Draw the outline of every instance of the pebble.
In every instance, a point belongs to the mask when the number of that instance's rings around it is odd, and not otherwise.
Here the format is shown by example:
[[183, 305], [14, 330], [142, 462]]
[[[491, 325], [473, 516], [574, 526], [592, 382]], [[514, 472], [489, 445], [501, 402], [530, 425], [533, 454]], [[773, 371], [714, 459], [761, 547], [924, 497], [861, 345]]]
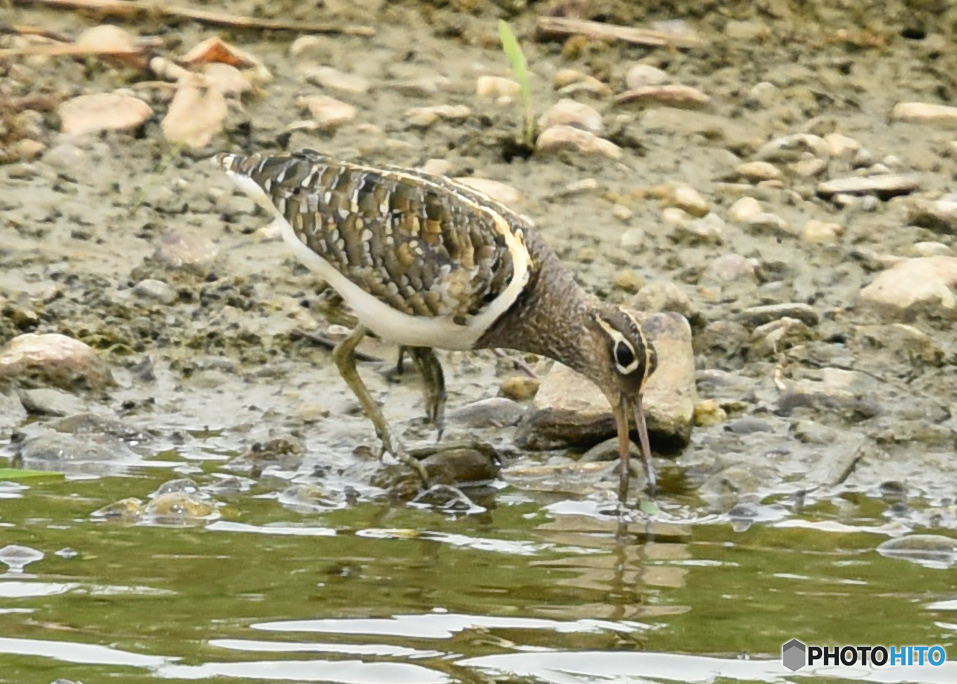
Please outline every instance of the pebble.
[[735, 201], [729, 209], [729, 215], [731, 219], [737, 223], [745, 223], [752, 217], [763, 212], [762, 204], [756, 198], [745, 196]]
[[300, 97], [297, 101], [299, 106], [307, 109], [320, 130], [333, 130], [344, 124], [354, 121], [358, 115], [358, 109], [352, 105], [327, 95], [313, 95], [305, 97]]
[[933, 256], [906, 259], [878, 274], [873, 281], [857, 293], [860, 301], [890, 315], [913, 315], [923, 309], [938, 314], [955, 311], [957, 304], [953, 289], [957, 284], [957, 256]]
[[890, 174], [883, 174], [879, 175], [846, 177], [821, 182], [817, 186], [817, 194], [824, 198], [828, 198], [838, 194], [859, 195], [875, 195], [881, 199], [885, 200], [895, 196], [912, 193], [920, 187], [919, 181], [915, 177]]
[[691, 187], [686, 185], [677, 185], [671, 192], [669, 200], [672, 205], [683, 210], [692, 216], [699, 218], [704, 216], [710, 212], [710, 204], [698, 191]]
[[829, 133], [823, 137], [827, 145], [830, 156], [835, 157], [843, 157], [852, 155], [861, 149], [861, 143], [853, 138], [837, 133]]
[[773, 236], [793, 236], [793, 232], [787, 222], [782, 218], [770, 212], [760, 212], [749, 217], [743, 224], [751, 231], [758, 234], [769, 234]]
[[935, 241], [923, 241], [914, 244], [912, 247], [913, 253], [917, 256], [929, 257], [932, 256], [953, 256], [954, 252], [949, 246], [943, 243]]
[[817, 157], [826, 158], [829, 154], [829, 147], [825, 140], [819, 136], [806, 133], [799, 133], [773, 139], [761, 147], [755, 156], [758, 160], [779, 163], [787, 163], [801, 160], [804, 154], [809, 153]]
[[477, 483], [495, 480], [500, 474], [499, 458], [493, 449], [470, 446], [446, 447], [437, 449], [435, 453], [421, 459], [432, 485], [452, 485], [464, 483]]
[[37, 334], [27, 333], [13, 338], [0, 351], [0, 383], [11, 383], [17, 386], [30, 388], [43, 386], [56, 387], [69, 391], [84, 389], [103, 391], [116, 385], [108, 364], [99, 357], [91, 347], [75, 339], [56, 333]]
[[109, 24], [101, 24], [87, 29], [81, 32], [74, 42], [76, 46], [86, 47], [107, 52], [127, 52], [135, 50], [133, 35], [119, 27]]
[[943, 128], [957, 128], [957, 107], [923, 102], [900, 102], [893, 108], [891, 118], [897, 121], [926, 124], [930, 124]]
[[423, 172], [438, 176], [444, 176], [449, 174], [452, 169], [452, 165], [448, 160], [437, 158], [430, 158], [420, 167]]
[[795, 162], [789, 165], [789, 169], [797, 175], [805, 178], [819, 175], [828, 169], [828, 164], [825, 159], [817, 158], [811, 158]]
[[702, 274], [702, 279], [720, 282], [729, 282], [744, 279], [756, 279], [756, 271], [754, 261], [738, 254], [731, 253], [722, 255], [710, 261]]
[[22, 389], [19, 393], [20, 402], [25, 410], [32, 415], [63, 416], [81, 412], [84, 408], [84, 403], [75, 395], [57, 388], [37, 388], [33, 389]]
[[219, 249], [210, 239], [199, 233], [182, 231], [167, 234], [162, 237], [151, 259], [167, 268], [188, 270], [202, 272], [216, 261], [219, 255]]
[[134, 96], [118, 93], [98, 93], [89, 95], [82, 95], [65, 101], [59, 105], [57, 112], [60, 118], [61, 130], [67, 135], [79, 135], [106, 130], [123, 130], [137, 127], [151, 117], [153, 112], [149, 104]]
[[453, 121], [460, 121], [468, 118], [471, 114], [471, 110], [466, 105], [436, 105], [432, 106], [411, 108], [405, 111], [404, 117], [407, 123], [416, 126], [423, 127], [427, 127], [440, 120]]
[[759, 83], [752, 87], [747, 96], [745, 103], [752, 107], [766, 109], [775, 105], [781, 100], [781, 93], [779, 88], [772, 83], [765, 81]]
[[722, 243], [726, 224], [718, 215], [712, 213], [699, 219], [695, 219], [683, 226], [679, 226], [675, 233], [683, 242], [691, 244], [709, 244], [716, 245]]
[[289, 46], [289, 56], [296, 58], [308, 57], [319, 61], [332, 62], [339, 50], [336, 40], [328, 36], [312, 35], [304, 35], [295, 39]]
[[642, 87], [658, 85], [662, 84], [667, 81], [669, 77], [667, 73], [663, 70], [648, 64], [636, 64], [627, 71], [626, 78], [626, 83], [629, 90], [634, 90]]
[[820, 317], [817, 311], [809, 305], [804, 303], [784, 303], [749, 307], [739, 312], [734, 318], [748, 327], [754, 328], [782, 318], [787, 317], [799, 320], [809, 326], [815, 326], [819, 323]]
[[541, 132], [535, 145], [541, 152], [553, 152], [569, 150], [587, 154], [601, 155], [617, 161], [623, 157], [622, 149], [610, 141], [601, 138], [590, 132], [566, 125], [555, 125]]
[[613, 282], [615, 287], [629, 293], [637, 293], [644, 285], [646, 281], [632, 269], [625, 269], [616, 273]]
[[919, 198], [914, 198], [907, 204], [908, 214], [908, 222], [913, 225], [929, 228], [935, 232], [940, 233], [957, 235], [957, 201], [951, 200], [930, 200]]
[[677, 108], [698, 109], [708, 106], [712, 99], [703, 92], [690, 86], [677, 84], [673, 85], [664, 85], [660, 84], [638, 87], [627, 91], [616, 96], [614, 100], [616, 104], [623, 104], [636, 102], [641, 103], [652, 103]]
[[627, 206], [616, 202], [612, 207], [611, 213], [614, 218], [624, 223], [629, 222], [634, 216], [634, 212]]
[[600, 132], [602, 125], [602, 116], [596, 109], [586, 104], [569, 99], [563, 98], [553, 105], [538, 119], [538, 129], [543, 131], [553, 126], [560, 125], [571, 126], [595, 133]]
[[670, 280], [655, 280], [644, 285], [638, 292], [630, 304], [632, 308], [650, 313], [670, 311], [683, 315], [695, 327], [703, 323], [703, 318], [699, 308], [684, 290]]
[[521, 86], [517, 81], [504, 77], [486, 75], [478, 76], [476, 83], [476, 92], [479, 97], [489, 99], [493, 99], [503, 104], [519, 96], [521, 92]]
[[467, 177], [457, 177], [454, 180], [484, 194], [497, 201], [507, 205], [512, 205], [520, 203], [523, 199], [521, 193], [514, 187], [504, 183], [490, 179], [474, 177], [469, 176]]
[[820, 221], [815, 219], [810, 219], [803, 227], [800, 234], [800, 242], [807, 244], [833, 244], [839, 242], [844, 232], [844, 228], [838, 223]]
[[678, 228], [687, 228], [693, 218], [689, 213], [682, 209], [677, 207], [667, 207], [662, 210], [662, 220], [666, 225]]
[[134, 294], [144, 299], [154, 300], [167, 305], [173, 304], [177, 300], [178, 296], [175, 290], [168, 284], [159, 280], [153, 279], [144, 279], [136, 284], [132, 290]]
[[784, 178], [783, 172], [776, 165], [763, 161], [753, 161], [740, 164], [735, 167], [735, 173], [739, 176], [744, 178], [750, 182], [755, 183], [762, 181], [775, 180], [780, 180]]
[[354, 94], [363, 94], [368, 92], [370, 88], [370, 82], [363, 77], [353, 74], [348, 74], [329, 66], [320, 66], [306, 69], [305, 74], [306, 80], [324, 88]]
[[98, 509], [91, 514], [92, 517], [130, 524], [141, 521], [144, 512], [143, 502], [139, 499], [130, 497], [109, 504]]
[[170, 525], [191, 525], [200, 524], [219, 517], [215, 503], [205, 498], [190, 493], [179, 491], [172, 491], [157, 495], [147, 505], [144, 512], [144, 517], [157, 524]]
[[640, 249], [645, 240], [645, 232], [640, 228], [630, 228], [622, 233], [619, 240], [619, 244], [624, 248], [636, 251]]
[[501, 394], [507, 398], [517, 401], [524, 401], [534, 398], [540, 386], [541, 382], [540, 378], [534, 378], [527, 375], [516, 375], [508, 376], [502, 380], [500, 387]]
[[137, 458], [135, 454], [124, 442], [110, 435], [78, 434], [53, 432], [40, 434], [24, 442], [21, 447], [20, 454], [26, 466], [41, 469], [52, 467], [56, 469], [63, 469], [74, 463], [80, 463], [120, 461], [129, 461]]
[[728, 417], [727, 413], [717, 402], [712, 399], [707, 399], [699, 402], [695, 407], [694, 412], [694, 422], [695, 426], [704, 428], [711, 427], [724, 423]]
[[573, 97], [581, 95], [589, 96], [598, 99], [602, 99], [611, 95], [612, 91], [609, 86], [593, 76], [585, 75], [583, 78], [558, 89], [558, 94], [567, 97]]
[[464, 405], [447, 413], [447, 418], [449, 422], [461, 424], [466, 427], [475, 428], [499, 428], [514, 425], [518, 422], [526, 412], [527, 408], [514, 400], [504, 397], [495, 397], [480, 400]]

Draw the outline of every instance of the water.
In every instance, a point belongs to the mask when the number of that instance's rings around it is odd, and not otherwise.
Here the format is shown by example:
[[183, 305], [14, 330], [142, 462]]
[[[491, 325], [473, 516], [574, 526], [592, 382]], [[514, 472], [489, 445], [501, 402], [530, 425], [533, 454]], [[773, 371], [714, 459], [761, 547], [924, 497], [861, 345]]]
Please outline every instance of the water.
[[[121, 476], [38, 479], [0, 486], [0, 546], [17, 545], [34, 551], [0, 577], [0, 683], [48, 684], [59, 678], [85, 682], [208, 681], [250, 682], [277, 681], [364, 683], [527, 682], [803, 682], [815, 676], [807, 667], [793, 675], [780, 662], [780, 645], [793, 637], [810, 644], [941, 644], [957, 658], [957, 582], [947, 558], [909, 560], [881, 555], [875, 547], [902, 531], [875, 499], [812, 501], [794, 511], [784, 498], [760, 508], [753, 524], [736, 517], [693, 515], [686, 501], [664, 500], [658, 521], [621, 524], [595, 501], [540, 499], [506, 488], [486, 513], [458, 517], [406, 506], [367, 503], [321, 512], [285, 507], [270, 489], [259, 484], [246, 493], [218, 496], [218, 515], [191, 525], [126, 524], [95, 519], [91, 512], [129, 495], [144, 498], [173, 476], [167, 468], [149, 468]], [[957, 682], [957, 665], [937, 667], [830, 668], [816, 673], [829, 681]], [[214, 480], [198, 473], [201, 485]]]

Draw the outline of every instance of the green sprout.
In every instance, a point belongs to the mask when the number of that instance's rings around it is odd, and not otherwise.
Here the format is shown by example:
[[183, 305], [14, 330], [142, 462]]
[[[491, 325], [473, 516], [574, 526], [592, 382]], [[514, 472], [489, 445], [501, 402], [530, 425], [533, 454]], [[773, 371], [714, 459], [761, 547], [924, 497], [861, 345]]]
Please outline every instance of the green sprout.
[[511, 62], [512, 69], [520, 85], [525, 111], [525, 124], [524, 135], [525, 143], [530, 147], [534, 147], [535, 131], [535, 124], [532, 106], [531, 92], [527, 60], [521, 47], [514, 33], [508, 23], [503, 20], [499, 20], [499, 32], [504, 52]]

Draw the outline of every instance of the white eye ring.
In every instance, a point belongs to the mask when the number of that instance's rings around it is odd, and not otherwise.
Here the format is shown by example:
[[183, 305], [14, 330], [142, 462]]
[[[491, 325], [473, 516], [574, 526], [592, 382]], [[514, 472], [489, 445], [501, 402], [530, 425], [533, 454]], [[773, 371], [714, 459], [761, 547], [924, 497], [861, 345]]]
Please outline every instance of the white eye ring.
[[[596, 318], [597, 322], [612, 339], [613, 343], [613, 356], [617, 371], [623, 375], [628, 375], [638, 370], [640, 365], [639, 359], [632, 344], [626, 339], [622, 333], [609, 325], [600, 318]], [[619, 361], [619, 348], [623, 346], [631, 355], [631, 360], [628, 364], [624, 365]]]

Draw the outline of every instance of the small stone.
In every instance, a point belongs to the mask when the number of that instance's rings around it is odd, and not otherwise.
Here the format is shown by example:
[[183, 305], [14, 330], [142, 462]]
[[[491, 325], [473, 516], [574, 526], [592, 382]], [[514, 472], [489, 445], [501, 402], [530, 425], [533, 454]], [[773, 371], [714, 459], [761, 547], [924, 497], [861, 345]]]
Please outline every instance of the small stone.
[[829, 147], [825, 140], [819, 136], [805, 133], [800, 133], [773, 139], [761, 147], [755, 156], [758, 160], [779, 163], [788, 163], [801, 160], [806, 153], [825, 159], [829, 153]]
[[474, 177], [457, 177], [454, 180], [475, 190], [484, 194], [497, 201], [507, 205], [514, 205], [519, 203], [524, 199], [518, 190], [511, 186], [501, 182], [489, 179]]
[[84, 407], [83, 402], [75, 395], [57, 388], [37, 388], [33, 389], [22, 389], [19, 393], [20, 402], [25, 410], [32, 415], [65, 416], [81, 412]]
[[710, 212], [710, 204], [698, 191], [691, 187], [686, 185], [679, 185], [673, 189], [670, 199], [670, 203], [674, 206], [679, 208], [691, 215], [699, 218], [704, 216]]
[[912, 248], [915, 255], [924, 257], [937, 256], [954, 256], [953, 250], [948, 246], [940, 242], [932, 241], [923, 241], [914, 244]]
[[429, 159], [420, 167], [423, 172], [438, 176], [444, 176], [449, 174], [452, 169], [452, 164], [448, 161], [444, 159], [434, 158]]
[[874, 162], [873, 154], [868, 150], [864, 148], [860, 148], [854, 152], [851, 161], [852, 168], [857, 169], [870, 167]]
[[583, 95], [598, 99], [605, 98], [611, 95], [612, 91], [609, 86], [593, 76], [586, 76], [580, 80], [567, 85], [557, 90], [558, 94], [564, 97], [575, 97]]
[[770, 30], [768, 24], [763, 21], [748, 21], [730, 20], [725, 23], [724, 30], [724, 36], [735, 43], [742, 44], [758, 42], [770, 35]]
[[752, 107], [765, 109], [775, 105], [781, 100], [781, 96], [780, 89], [772, 83], [764, 81], [759, 83], [752, 87], [747, 96], [746, 103]]
[[538, 119], [538, 129], [543, 131], [552, 126], [561, 125], [571, 126], [597, 134], [602, 128], [602, 116], [597, 110], [590, 106], [564, 97], [551, 107]]
[[622, 247], [631, 250], [639, 250], [644, 242], [645, 238], [645, 232], [640, 228], [630, 228], [622, 233], [619, 242]]
[[720, 406], [717, 402], [711, 399], [700, 401], [694, 408], [694, 424], [698, 427], [712, 427], [726, 422], [728, 417], [726, 412]]
[[46, 144], [36, 140], [25, 138], [13, 143], [10, 149], [13, 158], [21, 161], [32, 160], [40, 156], [47, 148]]
[[631, 269], [625, 269], [615, 274], [614, 281], [615, 287], [630, 293], [637, 293], [645, 283], [644, 279]]
[[933, 125], [940, 128], [957, 128], [957, 107], [930, 103], [916, 102], [902, 102], [894, 106], [892, 113], [892, 119], [898, 121]]
[[11, 339], [0, 351], [0, 383], [10, 383], [22, 387], [57, 387], [69, 391], [84, 389], [99, 391], [112, 387], [116, 384], [109, 367], [87, 344], [63, 335], [54, 333], [40, 334], [28, 333]]
[[800, 235], [800, 241], [807, 244], [833, 244], [839, 242], [843, 234], [844, 230], [840, 224], [836, 223], [819, 221], [815, 219], [810, 219], [802, 229]]
[[135, 48], [133, 35], [118, 26], [107, 24], [100, 24], [84, 30], [76, 39], [74, 43], [77, 46], [91, 48], [107, 52], [132, 52]]
[[615, 203], [612, 208], [612, 216], [622, 222], [626, 223], [632, 219], [635, 213], [628, 207], [619, 203]]
[[760, 201], [752, 197], [746, 196], [736, 200], [729, 209], [729, 215], [732, 220], [738, 223], [746, 223], [754, 216], [763, 212]]
[[680, 314], [690, 321], [694, 327], [704, 323], [703, 318], [700, 310], [688, 295], [677, 285], [673, 282], [668, 280], [656, 280], [643, 285], [630, 304], [632, 308], [650, 313], [656, 313], [670, 311]]
[[809, 326], [815, 326], [819, 323], [820, 317], [816, 310], [809, 305], [802, 303], [786, 303], [749, 307], [738, 313], [735, 318], [747, 327], [753, 328], [787, 317], [799, 320]]
[[160, 494], [150, 501], [144, 512], [146, 517], [159, 524], [174, 525], [191, 525], [200, 524], [219, 517], [215, 504], [209, 500], [190, 493], [177, 491]]
[[702, 279], [720, 282], [730, 282], [743, 279], [752, 280], [756, 278], [755, 262], [740, 255], [731, 253], [722, 255], [712, 260], [702, 273]]
[[540, 378], [534, 378], [527, 375], [510, 375], [503, 379], [501, 383], [500, 388], [502, 395], [510, 399], [517, 401], [524, 401], [534, 398], [540, 386], [541, 382]]
[[519, 96], [521, 92], [521, 85], [516, 81], [508, 78], [488, 75], [483, 75], [478, 77], [476, 84], [476, 92], [478, 96], [482, 98], [493, 99], [500, 102], [504, 100], [510, 101]]
[[784, 176], [783, 172], [776, 166], [768, 162], [760, 161], [753, 161], [740, 164], [735, 167], [735, 173], [739, 176], [753, 183], [770, 180], [781, 180]]
[[590, 132], [566, 125], [557, 125], [544, 130], [537, 139], [536, 146], [541, 152], [554, 152], [568, 150], [588, 154], [600, 155], [616, 160], [620, 159], [623, 155], [621, 148], [609, 141], [601, 138]]
[[637, 64], [630, 68], [626, 75], [626, 82], [628, 89], [633, 90], [643, 87], [648, 86], [660, 85], [667, 81], [669, 77], [667, 73], [661, 69], [647, 64]]
[[500, 472], [499, 459], [494, 450], [489, 447], [481, 448], [469, 446], [465, 447], [440, 448], [422, 460], [431, 484], [440, 486], [468, 483], [490, 482], [498, 477]]
[[831, 133], [823, 137], [828, 147], [829, 152], [832, 157], [843, 157], [852, 155], [862, 148], [860, 142], [853, 138], [837, 133]]
[[920, 182], [915, 177], [888, 174], [870, 176], [838, 178], [822, 182], [817, 185], [817, 192], [821, 197], [828, 198], [838, 194], [861, 195], [875, 195], [881, 199], [885, 200], [895, 196], [909, 194], [920, 188]]
[[146, 102], [133, 96], [119, 93], [98, 93], [75, 97], [60, 104], [58, 108], [62, 131], [69, 135], [78, 135], [106, 130], [123, 130], [137, 127], [153, 115], [152, 109]]
[[658, 84], [631, 89], [615, 97], [615, 103], [622, 104], [635, 102], [642, 103], [653, 103], [676, 108], [698, 109], [708, 106], [712, 99], [703, 92], [690, 86], [677, 84], [673, 85], [662, 85]]
[[107, 464], [111, 462], [129, 462], [138, 458], [134, 452], [121, 440], [111, 435], [97, 434], [73, 434], [56, 432], [40, 434], [23, 443], [20, 453], [26, 467], [41, 469], [58, 469], [62, 470], [84, 464]]
[[782, 218], [770, 212], [761, 212], [750, 217], [744, 224], [750, 230], [758, 234], [767, 234], [777, 236], [793, 236], [793, 232], [787, 222]]
[[289, 53], [290, 57], [297, 58], [308, 57], [321, 62], [332, 62], [339, 50], [338, 46], [335, 39], [328, 36], [323, 36], [311, 34], [301, 36], [295, 39], [289, 46]]
[[819, 158], [810, 158], [795, 162], [789, 165], [789, 169], [797, 175], [805, 178], [818, 175], [826, 171], [828, 164], [826, 160]]
[[410, 108], [404, 114], [405, 120], [412, 125], [422, 127], [427, 127], [440, 120], [453, 121], [460, 121], [468, 118], [471, 114], [471, 110], [466, 105], [438, 105], [434, 106]]
[[130, 497], [107, 505], [98, 509], [91, 514], [91, 517], [132, 524], [139, 521], [142, 517], [144, 513], [144, 509], [143, 502], [136, 498]]
[[678, 228], [687, 228], [693, 219], [691, 215], [683, 209], [676, 207], [665, 207], [662, 211], [662, 220], [666, 225]]
[[494, 397], [473, 402], [460, 407], [448, 413], [447, 420], [452, 423], [457, 423], [470, 428], [499, 428], [514, 425], [520, 420], [527, 410], [525, 406], [511, 399], [504, 397]]
[[306, 97], [300, 97], [297, 101], [300, 107], [305, 107], [321, 130], [332, 130], [344, 124], [354, 121], [358, 115], [358, 110], [352, 105], [327, 95], [314, 95]]
[[930, 229], [937, 233], [957, 235], [957, 201], [947, 199], [935, 200], [928, 200], [920, 198], [913, 198], [907, 205], [909, 223]]
[[692, 220], [685, 226], [677, 226], [676, 234], [683, 242], [694, 244], [702, 243], [716, 245], [722, 243], [726, 225], [719, 215], [711, 213], [701, 218]]
[[363, 94], [368, 92], [370, 88], [369, 82], [363, 77], [353, 74], [348, 74], [328, 66], [320, 66], [307, 69], [305, 73], [306, 80], [323, 88], [356, 94]]
[[214, 243], [202, 234], [194, 232], [174, 232], [163, 236], [151, 259], [169, 269], [203, 271], [213, 264], [219, 256], [219, 249]]
[[553, 80], [553, 88], [556, 90], [580, 81], [581, 81], [589, 76], [577, 70], [566, 68], [556, 70]]
[[861, 301], [891, 315], [913, 314], [925, 309], [936, 314], [954, 313], [957, 305], [953, 289], [957, 284], [957, 256], [934, 256], [906, 259], [877, 275], [873, 281], [859, 292], [858, 296]]
[[164, 282], [154, 279], [146, 279], [137, 283], [133, 289], [133, 293], [141, 298], [154, 300], [167, 305], [172, 304], [177, 300], [178, 296], [176, 292], [171, 286]]

